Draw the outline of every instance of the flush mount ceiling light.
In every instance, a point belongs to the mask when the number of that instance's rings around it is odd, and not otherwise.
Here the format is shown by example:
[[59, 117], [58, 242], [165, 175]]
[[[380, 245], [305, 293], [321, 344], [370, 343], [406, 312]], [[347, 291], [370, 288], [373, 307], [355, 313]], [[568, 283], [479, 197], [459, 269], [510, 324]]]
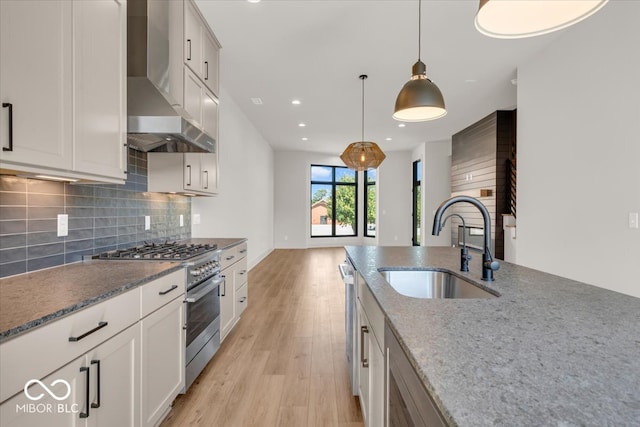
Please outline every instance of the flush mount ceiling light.
[[482, 33], [488, 36], [498, 38], [523, 38], [541, 35], [565, 28], [583, 20], [600, 10], [609, 0], [480, 0], [479, 9], [475, 18], [475, 27]]
[[364, 141], [364, 80], [368, 78], [367, 74], [358, 76], [362, 81], [362, 141], [351, 143], [345, 150], [340, 157], [348, 168], [358, 171], [363, 171], [369, 169], [376, 169], [382, 162], [386, 156], [375, 142]]
[[421, 0], [420, 0], [418, 18], [419, 18], [418, 57], [418, 61], [413, 65], [411, 78], [403, 87], [397, 97], [394, 111], [393, 118], [399, 121], [414, 122], [433, 120], [442, 117], [447, 114], [444, 101], [443, 96], [440, 90], [426, 75], [426, 65], [420, 60], [421, 40]]

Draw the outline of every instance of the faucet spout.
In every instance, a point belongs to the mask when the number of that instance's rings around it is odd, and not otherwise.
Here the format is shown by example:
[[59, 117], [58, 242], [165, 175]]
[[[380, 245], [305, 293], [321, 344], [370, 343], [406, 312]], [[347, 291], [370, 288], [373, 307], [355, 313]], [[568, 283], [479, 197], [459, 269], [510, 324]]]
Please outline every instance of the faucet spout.
[[472, 197], [466, 196], [456, 196], [442, 202], [436, 211], [433, 225], [432, 234], [438, 236], [442, 227], [442, 215], [447, 208], [456, 203], [465, 202], [472, 204], [480, 211], [483, 217], [484, 227], [484, 245], [482, 269], [482, 280], [489, 281], [494, 281], [493, 272], [499, 269], [499, 263], [493, 260], [490, 249], [491, 245], [491, 221], [489, 213], [486, 207], [478, 200]]
[[456, 213], [452, 213], [445, 217], [440, 228], [441, 231], [444, 227], [448, 219], [454, 216], [459, 218], [462, 222], [463, 231], [462, 232], [462, 237], [461, 260], [461, 271], [468, 272], [468, 267], [469, 261], [471, 257], [468, 253], [468, 249], [466, 245], [466, 224], [464, 218], [460, 215]]

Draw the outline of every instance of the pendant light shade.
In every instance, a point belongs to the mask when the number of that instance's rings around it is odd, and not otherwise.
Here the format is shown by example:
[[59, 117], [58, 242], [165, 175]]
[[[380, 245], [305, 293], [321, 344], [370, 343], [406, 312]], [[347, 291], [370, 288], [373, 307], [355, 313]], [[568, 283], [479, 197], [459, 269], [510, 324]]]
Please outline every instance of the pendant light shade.
[[443, 96], [438, 86], [426, 77], [426, 65], [420, 60], [421, 40], [421, 1], [419, 1], [419, 18], [418, 57], [418, 61], [413, 65], [411, 78], [403, 87], [399, 93], [396, 100], [393, 118], [400, 121], [409, 122], [417, 122], [437, 119], [447, 114]]
[[475, 19], [475, 27], [482, 33], [488, 36], [498, 38], [524, 38], [545, 34], [565, 28], [583, 20], [600, 10], [609, 0], [480, 0], [478, 12]]
[[385, 155], [375, 142], [364, 141], [364, 81], [369, 76], [365, 75], [360, 75], [359, 77], [362, 81], [362, 141], [351, 143], [345, 150], [340, 157], [348, 168], [358, 171], [363, 171], [369, 169], [374, 169], [378, 167], [386, 157]]

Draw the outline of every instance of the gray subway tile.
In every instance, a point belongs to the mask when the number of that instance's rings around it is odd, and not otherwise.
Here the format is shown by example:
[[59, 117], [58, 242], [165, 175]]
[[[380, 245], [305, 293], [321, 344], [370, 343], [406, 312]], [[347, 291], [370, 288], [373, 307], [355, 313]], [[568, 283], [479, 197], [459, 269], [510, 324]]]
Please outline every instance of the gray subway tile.
[[29, 207], [59, 207], [63, 208], [65, 205], [65, 196], [61, 194], [51, 194], [27, 193], [27, 199]]
[[34, 245], [62, 242], [64, 241], [64, 237], [57, 237], [57, 231], [53, 232], [41, 232], [31, 233], [31, 232], [27, 234], [27, 243], [30, 247]]
[[18, 261], [22, 261], [27, 259], [27, 251], [26, 247], [17, 248], [5, 249], [0, 250], [0, 264], [12, 263]]
[[4, 264], [0, 264], [0, 277], [6, 277], [19, 274], [25, 273], [27, 270], [27, 261], [19, 261], [11, 263]]
[[27, 193], [56, 194], [64, 195], [64, 182], [58, 182], [48, 181], [33, 179], [27, 179]]
[[19, 233], [21, 234], [5, 235], [0, 235], [0, 249], [17, 248], [21, 247], [23, 249], [26, 245], [26, 233]]
[[27, 271], [33, 271], [41, 269], [46, 268], [62, 265], [64, 264], [64, 253], [59, 253], [61, 254], [51, 256], [31, 259], [27, 260]]
[[66, 213], [70, 216], [68, 217], [85, 218], [93, 217], [96, 215], [95, 212], [96, 209], [93, 207], [66, 207]]
[[[57, 231], [57, 218], [55, 219], [43, 219], [27, 220], [27, 227], [29, 232]], [[73, 220], [70, 218], [69, 223]]]
[[41, 258], [64, 253], [64, 244], [61, 240], [61, 242], [30, 246], [27, 249], [27, 258], [28, 260], [37, 258]]
[[57, 219], [57, 215], [65, 213], [64, 207], [28, 207], [27, 212], [27, 218], [31, 220], [32, 219]]
[[27, 216], [27, 206], [0, 206], [0, 220], [14, 220], [25, 219]]
[[73, 240], [77, 240], [92, 239], [94, 236], [94, 231], [93, 227], [88, 229], [78, 229], [70, 230], [66, 239], [68, 241]]
[[68, 184], [65, 188], [67, 196], [81, 196], [93, 198], [94, 197], [95, 185], [79, 184]]
[[0, 206], [27, 206], [27, 200], [26, 193], [22, 192], [0, 192]]
[[82, 240], [65, 241], [65, 253], [69, 252], [73, 252], [93, 249], [93, 239], [86, 239]]
[[90, 217], [82, 218], [78, 218], [70, 217], [68, 225], [69, 230], [82, 229], [90, 229], [94, 227], [94, 218]]
[[0, 235], [10, 234], [25, 233], [27, 228], [27, 221], [23, 219], [24, 220], [0, 220]]
[[26, 193], [27, 189], [27, 179], [9, 175], [0, 175], [0, 191], [21, 192]]

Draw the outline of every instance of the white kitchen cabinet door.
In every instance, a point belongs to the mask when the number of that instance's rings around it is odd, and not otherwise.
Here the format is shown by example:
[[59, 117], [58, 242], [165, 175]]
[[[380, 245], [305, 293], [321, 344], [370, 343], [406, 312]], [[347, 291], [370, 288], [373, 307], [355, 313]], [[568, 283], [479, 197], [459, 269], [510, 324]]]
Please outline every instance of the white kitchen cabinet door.
[[93, 350], [67, 364], [28, 388], [28, 395], [22, 392], [0, 405], [0, 424], [4, 427], [57, 427], [138, 426], [139, 391], [139, 326], [136, 324], [110, 339]]
[[214, 194], [218, 192], [218, 158], [217, 153], [197, 153], [200, 159], [200, 190], [207, 193]]
[[235, 290], [233, 280], [233, 271], [230, 267], [229, 269], [221, 271], [225, 278], [225, 279], [220, 288], [220, 333], [221, 341], [225, 338], [235, 325], [237, 320], [235, 299]]
[[369, 357], [370, 341], [369, 337], [370, 333], [370, 326], [365, 313], [359, 301], [357, 302], [357, 328], [358, 338], [357, 342], [358, 366], [358, 379], [359, 377], [358, 392], [364, 426], [370, 426], [369, 413], [370, 408]]
[[85, 364], [90, 367], [90, 402], [89, 415], [86, 419], [88, 427], [97, 426], [107, 426], [134, 427], [139, 425], [140, 391], [140, 325], [137, 323], [99, 346], [87, 354]]
[[126, 167], [126, 51], [127, 1], [113, 0], [75, 1], [73, 10], [74, 34], [75, 79], [74, 104], [75, 115], [74, 126], [74, 170], [86, 173], [111, 177], [124, 180]]
[[[48, 168], [68, 170], [72, 168], [72, 21], [72, 1], [44, 1], [1, 0], [0, 6], [0, 99], [3, 105], [0, 115], [0, 143], [2, 147], [0, 167], [10, 169], [13, 165], [43, 166]], [[12, 109], [12, 151], [6, 151], [11, 147], [9, 110]]]
[[184, 0], [184, 7], [184, 63], [191, 68], [197, 76], [202, 77], [202, 26], [199, 14], [194, 5], [190, 0]]
[[216, 140], [216, 143], [218, 140], [219, 102], [212, 92], [205, 87], [204, 87], [201, 94], [202, 104], [201, 110], [202, 114], [202, 125], [205, 132]]
[[203, 30], [203, 80], [206, 85], [214, 94], [219, 95], [218, 77], [219, 73], [219, 50], [220, 48], [216, 40], [211, 37], [206, 30]]
[[199, 80], [197, 76], [193, 71], [186, 67], [184, 69], [184, 108], [190, 117], [191, 121], [199, 127], [202, 127], [202, 118], [203, 104], [202, 97], [204, 84]]
[[142, 399], [142, 411], [141, 426], [155, 426], [169, 409], [172, 402], [185, 385], [185, 354], [184, 307], [183, 298], [179, 297], [141, 320], [142, 352], [142, 387], [141, 391]]

